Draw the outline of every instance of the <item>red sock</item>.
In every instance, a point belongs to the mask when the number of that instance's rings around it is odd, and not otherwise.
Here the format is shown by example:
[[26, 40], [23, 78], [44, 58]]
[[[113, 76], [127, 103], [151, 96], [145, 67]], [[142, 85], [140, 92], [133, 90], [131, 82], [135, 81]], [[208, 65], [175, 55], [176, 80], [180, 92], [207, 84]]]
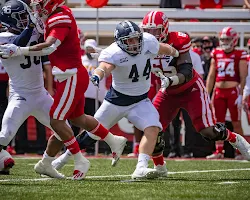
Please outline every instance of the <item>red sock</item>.
[[138, 154], [139, 154], [139, 143], [138, 143], [136, 144], [135, 145], [133, 151], [133, 153]]
[[75, 137], [73, 135], [69, 140], [65, 140], [64, 143], [64, 144], [71, 153], [74, 154], [78, 153], [80, 151], [79, 144], [77, 142]]
[[227, 129], [227, 139], [226, 140], [232, 143], [235, 143], [236, 141], [236, 134]]
[[164, 163], [164, 158], [162, 153], [161, 155], [153, 157], [152, 158], [155, 166], [159, 165], [163, 165]]
[[109, 129], [108, 131], [104, 126], [103, 128], [102, 124], [98, 123], [99, 124], [95, 127], [97, 128], [95, 128], [91, 131], [90, 132], [95, 135], [101, 137], [99, 138], [104, 139], [107, 135], [109, 133]]
[[224, 145], [223, 143], [218, 143], [220, 144], [216, 144], [216, 153], [223, 153]]

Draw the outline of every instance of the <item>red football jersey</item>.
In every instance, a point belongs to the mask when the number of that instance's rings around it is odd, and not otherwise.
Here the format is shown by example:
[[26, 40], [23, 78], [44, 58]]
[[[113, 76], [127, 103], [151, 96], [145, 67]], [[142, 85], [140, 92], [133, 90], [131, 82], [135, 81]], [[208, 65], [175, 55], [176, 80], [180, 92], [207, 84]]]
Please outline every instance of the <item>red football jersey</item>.
[[[165, 55], [158, 55], [155, 59], [151, 60], [151, 63], [153, 67], [159, 68], [163, 71], [164, 75], [168, 77], [171, 76], [176, 75], [178, 72], [178, 68], [176, 62], [178, 58], [175, 58], [171, 56]], [[169, 32], [167, 41], [166, 42], [178, 50], [180, 54], [182, 54], [188, 52], [191, 46], [191, 42], [189, 37], [188, 35], [181, 32]], [[175, 94], [182, 92], [192, 85], [197, 79], [199, 75], [197, 73], [193, 68], [193, 79], [186, 83], [179, 85], [174, 86], [170, 86], [167, 90], [168, 93]]]
[[1, 61], [0, 64], [0, 81], [8, 81], [9, 79], [7, 72], [6, 73], [4, 66], [3, 68]]
[[247, 53], [243, 50], [236, 50], [236, 49], [229, 53], [225, 53], [222, 49], [218, 48], [217, 48], [213, 50], [211, 54], [212, 58], [215, 60], [216, 70], [216, 82], [225, 81], [233, 81], [240, 82], [239, 68], [239, 64], [240, 60], [247, 60]]
[[223, 0], [200, 0], [200, 8], [202, 9], [211, 8], [215, 8], [219, 9], [217, 8], [221, 9], [223, 6]]
[[46, 22], [45, 39], [49, 36], [53, 36], [61, 41], [61, 45], [51, 54], [49, 56], [50, 61], [52, 66], [55, 66], [59, 68], [63, 71], [67, 69], [77, 68], [82, 67], [81, 54], [80, 41], [78, 35], [78, 31], [75, 18], [73, 17], [72, 12], [67, 6], [61, 6], [62, 11], [54, 14], [49, 17]]

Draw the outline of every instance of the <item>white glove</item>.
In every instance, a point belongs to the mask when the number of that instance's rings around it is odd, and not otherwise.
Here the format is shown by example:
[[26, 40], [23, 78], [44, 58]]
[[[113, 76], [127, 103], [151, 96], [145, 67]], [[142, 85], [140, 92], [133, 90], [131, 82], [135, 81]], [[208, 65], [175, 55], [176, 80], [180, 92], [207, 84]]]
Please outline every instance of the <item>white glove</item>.
[[158, 68], [154, 67], [156, 68], [152, 67], [151, 72], [154, 74], [158, 77], [160, 77], [160, 73], [164, 74], [163, 73], [162, 70], [159, 68]]
[[165, 89], [169, 87], [168, 86], [170, 85], [170, 78], [166, 77], [162, 78], [161, 79], [161, 88]]
[[21, 49], [20, 51], [20, 47], [15, 45], [16, 44], [7, 44], [3, 45], [0, 45], [0, 54], [2, 58], [6, 58], [18, 56], [23, 55]]
[[239, 95], [235, 102], [235, 106], [236, 104], [239, 110], [242, 106], [242, 95]]

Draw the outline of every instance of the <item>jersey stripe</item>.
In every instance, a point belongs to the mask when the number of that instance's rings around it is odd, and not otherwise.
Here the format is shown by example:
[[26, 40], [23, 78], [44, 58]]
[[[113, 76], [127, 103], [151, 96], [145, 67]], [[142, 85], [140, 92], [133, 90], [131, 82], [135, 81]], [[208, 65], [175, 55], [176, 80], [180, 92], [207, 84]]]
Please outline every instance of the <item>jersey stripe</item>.
[[48, 25], [49, 29], [50, 28], [53, 26], [61, 23], [61, 24], [65, 23], [69, 23], [69, 24], [73, 21], [71, 20], [59, 20], [57, 21], [56, 21]]
[[69, 19], [71, 18], [67, 15], [59, 15], [61, 16], [56, 16], [48, 20], [48, 23], [51, 23], [55, 21], [56, 20], [64, 18], [65, 19]]

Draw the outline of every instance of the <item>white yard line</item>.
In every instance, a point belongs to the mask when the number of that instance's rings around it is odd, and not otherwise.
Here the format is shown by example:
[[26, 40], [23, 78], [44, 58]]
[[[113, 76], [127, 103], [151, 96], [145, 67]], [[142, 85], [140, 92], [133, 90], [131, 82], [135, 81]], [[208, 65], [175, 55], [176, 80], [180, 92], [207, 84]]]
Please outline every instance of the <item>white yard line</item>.
[[[250, 171], [250, 168], [241, 168], [239, 169], [229, 169], [211, 170], [204, 170], [186, 171], [172, 172], [168, 172], [168, 174], [184, 174], [197, 173], [201, 173], [218, 172], [236, 171]], [[0, 182], [12, 182], [29, 181], [43, 181], [52, 180], [52, 178], [35, 178], [33, 179], [10, 179], [0, 180]], [[90, 179], [113, 178], [118, 178], [129, 177], [132, 175], [109, 175], [105, 176], [87, 176], [86, 179]], [[216, 183], [219, 184], [232, 184], [228, 182], [222, 182], [220, 183]], [[67, 179], [71, 179], [71, 177], [67, 177]], [[237, 183], [236, 181], [235, 183]]]

